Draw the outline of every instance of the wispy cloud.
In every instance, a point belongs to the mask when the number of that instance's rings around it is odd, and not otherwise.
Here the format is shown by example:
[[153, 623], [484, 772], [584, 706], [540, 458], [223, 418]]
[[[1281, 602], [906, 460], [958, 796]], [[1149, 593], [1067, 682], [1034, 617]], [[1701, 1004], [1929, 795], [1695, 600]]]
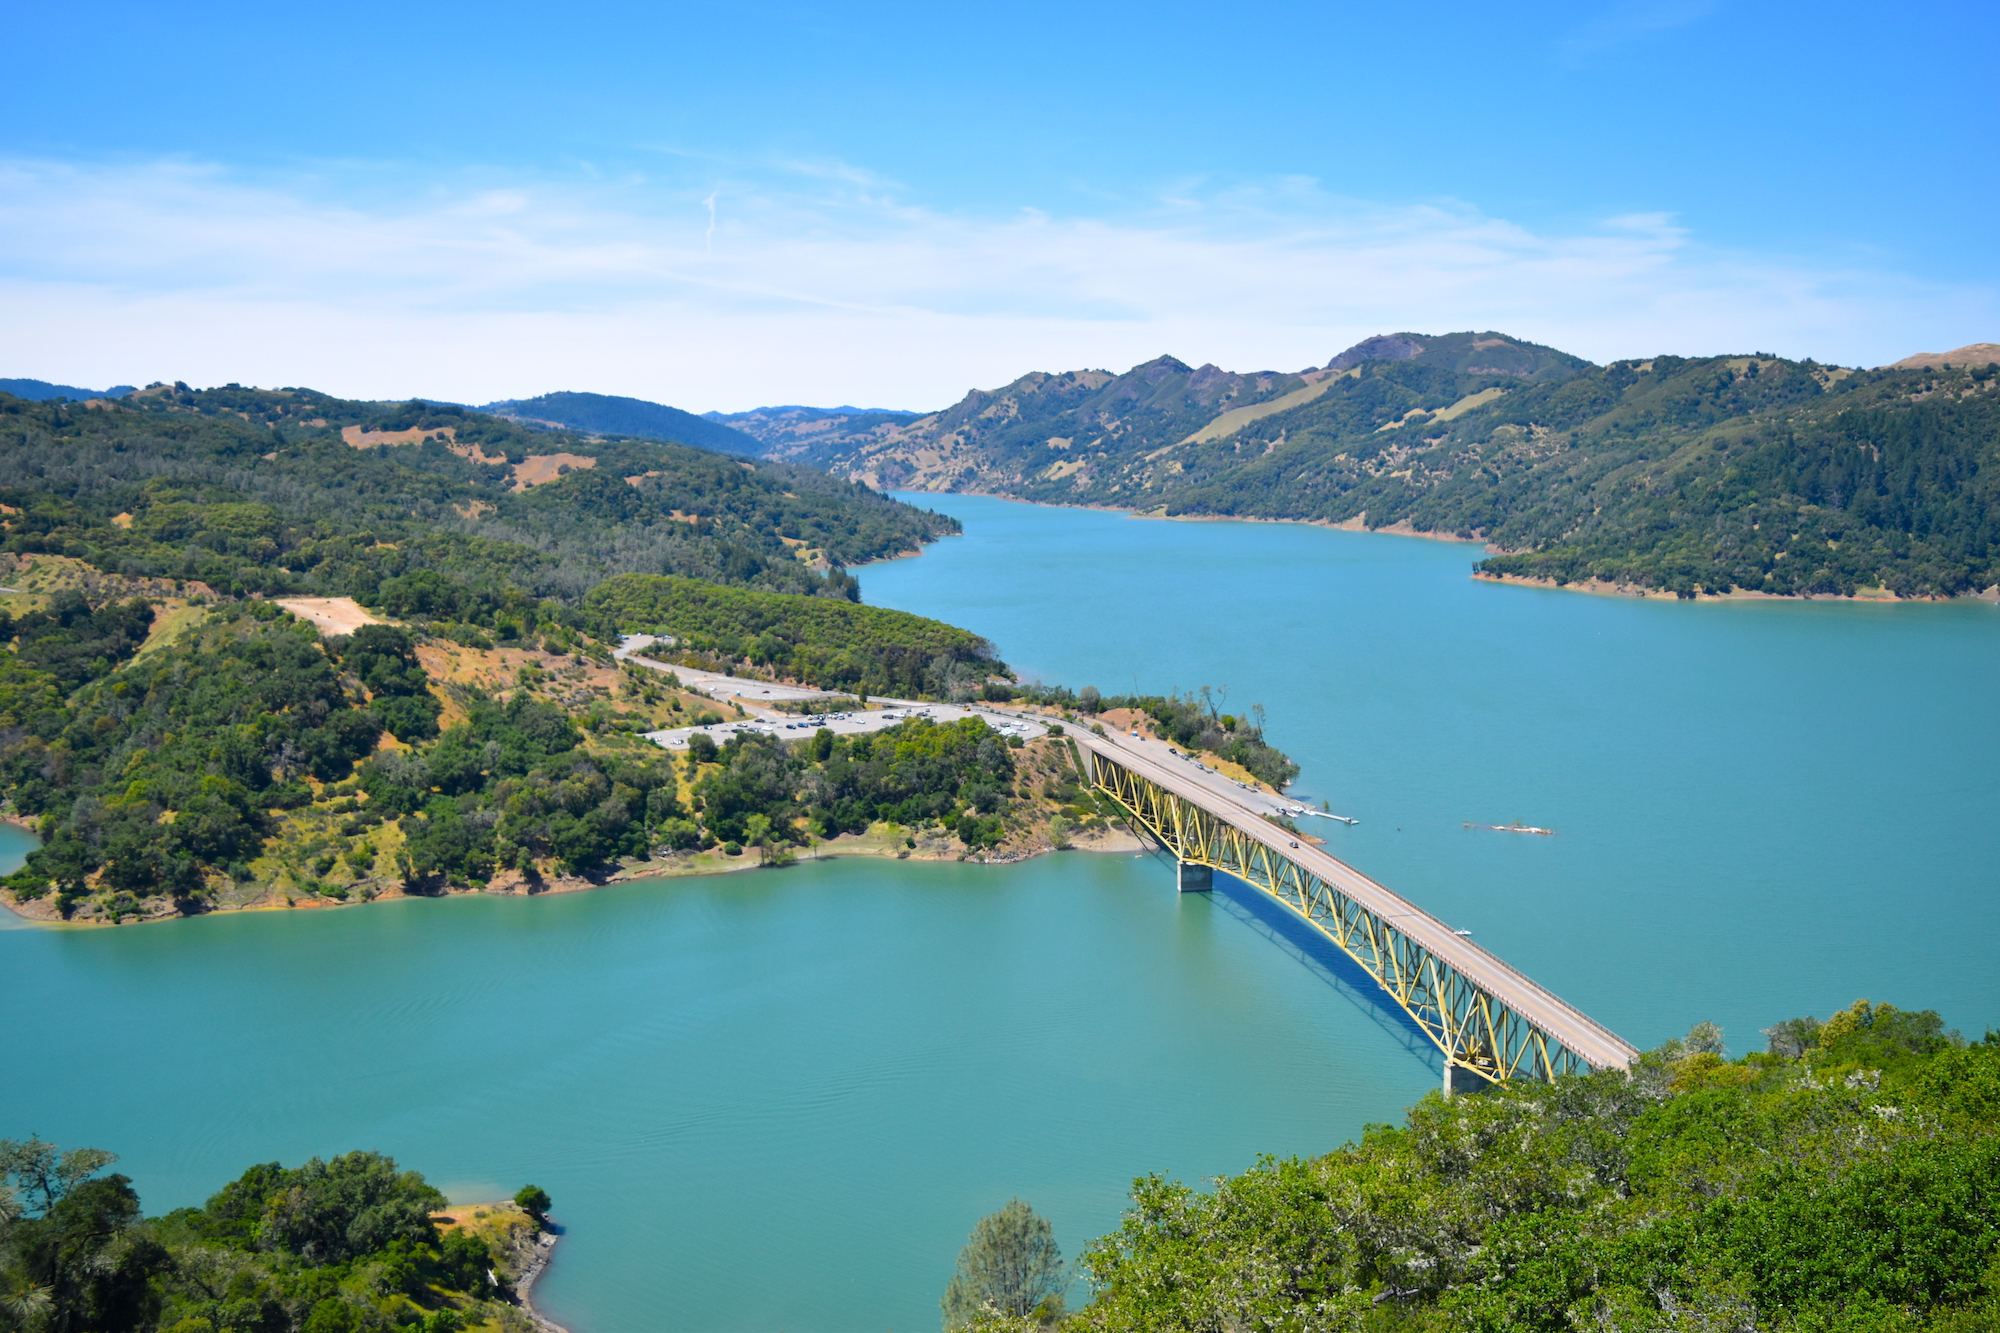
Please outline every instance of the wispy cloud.
[[422, 393], [474, 401], [565, 388], [634, 394], [700, 409], [783, 401], [862, 401], [932, 407], [1032, 369], [1128, 365], [1166, 351], [1239, 369], [1299, 369], [1377, 331], [1494, 328], [1598, 358], [1668, 351], [1770, 350], [1864, 363], [1990, 335], [2000, 303], [1992, 291], [1928, 286], [1893, 274], [1710, 251], [1664, 215], [1622, 216], [1561, 233], [1534, 229], [1457, 204], [1384, 205], [1339, 198], [1300, 178], [1229, 189], [1184, 184], [1146, 208], [1083, 218], [1030, 209], [990, 218], [913, 207], [867, 173], [822, 168], [678, 191], [641, 182], [503, 183], [366, 206], [342, 200], [324, 180], [286, 187], [187, 162], [88, 167], [19, 160], [0, 165], [0, 362], [7, 372], [81, 383], [159, 378], [305, 385], [366, 397]]
[[1587, 63], [1591, 58], [1693, 23], [1707, 16], [1718, 8], [1718, 0], [1622, 0], [1612, 5], [1565, 36], [1558, 44], [1558, 53], [1569, 63]]

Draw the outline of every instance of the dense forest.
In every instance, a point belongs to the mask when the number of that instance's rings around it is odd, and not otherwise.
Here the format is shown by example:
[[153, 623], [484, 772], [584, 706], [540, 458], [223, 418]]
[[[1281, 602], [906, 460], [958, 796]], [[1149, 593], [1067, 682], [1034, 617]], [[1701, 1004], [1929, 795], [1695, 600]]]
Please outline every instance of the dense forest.
[[[1934, 1014], [1863, 1001], [1827, 1020], [1793, 1019], [1766, 1032], [1766, 1049], [1731, 1060], [1711, 1023], [1642, 1057], [1634, 1068], [1421, 1101], [1398, 1127], [1371, 1125], [1360, 1140], [1321, 1157], [1272, 1160], [1201, 1190], [1157, 1175], [1137, 1180], [1121, 1229], [1089, 1246], [1081, 1264], [1093, 1296], [1061, 1329], [1173, 1333], [1334, 1330], [1377, 1333], [1987, 1333], [2000, 1326], [2000, 1032], [1968, 1045]], [[960, 1324], [992, 1333], [1023, 1333], [1046, 1324], [996, 1308]]]
[[976, 490], [1050, 503], [1106, 505], [1166, 516], [1235, 516], [1406, 528], [1485, 541], [1498, 551], [1480, 566], [1485, 574], [1645, 587], [1691, 596], [1740, 590], [1783, 595], [1846, 595], [1877, 586], [1905, 596], [1959, 595], [2000, 585], [2000, 377], [1992, 365], [1922, 365], [1858, 371], [1763, 355], [1629, 360], [1603, 366], [1494, 333], [1375, 337], [1311, 372], [1238, 376], [1162, 358], [1117, 377], [1101, 371], [1031, 376], [879, 437], [803, 450], [798, 455], [889, 487]]
[[146, 1218], [129, 1177], [103, 1173], [117, 1158], [103, 1149], [70, 1150], [32, 1138], [25, 1142], [0, 1140], [0, 1330], [18, 1333], [451, 1333], [472, 1328], [527, 1333], [535, 1327], [513, 1293], [550, 1201], [531, 1185], [516, 1198], [536, 1207], [498, 1205], [463, 1220], [436, 1216], [448, 1203], [423, 1177], [374, 1152], [353, 1152], [287, 1169], [275, 1162], [252, 1167], [199, 1206]]
[[585, 608], [610, 631], [673, 636], [679, 661], [708, 660], [721, 667], [748, 663], [815, 686], [874, 694], [946, 697], [979, 689], [988, 676], [1007, 673], [987, 641], [967, 631], [912, 614], [822, 598], [777, 595], [672, 577], [637, 575], [616, 576], [595, 587], [585, 598]]

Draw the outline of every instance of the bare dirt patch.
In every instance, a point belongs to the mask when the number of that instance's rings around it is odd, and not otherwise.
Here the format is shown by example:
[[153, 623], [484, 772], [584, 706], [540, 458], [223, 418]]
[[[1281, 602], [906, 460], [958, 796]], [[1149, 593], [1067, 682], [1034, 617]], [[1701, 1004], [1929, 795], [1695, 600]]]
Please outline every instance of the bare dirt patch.
[[342, 438], [349, 445], [358, 448], [368, 448], [419, 443], [435, 436], [455, 441], [455, 427], [429, 428], [411, 428], [400, 432], [368, 431], [359, 426], [350, 425], [342, 429]]
[[368, 612], [351, 598], [295, 598], [279, 599], [274, 603], [318, 627], [323, 637], [337, 637], [351, 634], [366, 624], [389, 623]]
[[595, 468], [596, 458], [566, 453], [547, 455], [530, 455], [523, 463], [515, 465], [513, 473], [515, 481], [512, 491], [521, 492], [533, 486], [556, 481], [567, 470], [579, 468]]

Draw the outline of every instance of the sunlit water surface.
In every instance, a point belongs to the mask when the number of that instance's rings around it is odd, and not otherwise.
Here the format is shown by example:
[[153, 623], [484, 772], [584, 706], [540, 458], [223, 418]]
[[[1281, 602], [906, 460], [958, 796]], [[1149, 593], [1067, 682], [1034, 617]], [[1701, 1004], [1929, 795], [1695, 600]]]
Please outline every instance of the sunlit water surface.
[[[531, 1179], [551, 1191], [568, 1235], [540, 1299], [576, 1331], [931, 1328], [955, 1252], [975, 1219], [1017, 1193], [1053, 1217], [1067, 1251], [1114, 1226], [1129, 1178], [1152, 1169], [1194, 1178], [1336, 1144], [1433, 1085], [1436, 1061], [1355, 975], [1239, 890], [1182, 898], [1152, 859], [1072, 854], [1005, 868], [842, 862], [532, 900], [472, 898], [218, 917], [122, 930], [0, 932], [0, 1132], [116, 1148], [151, 1212], [199, 1200], [246, 1165], [373, 1146], [419, 1168], [462, 1200], [495, 1196]], [[1023, 672], [1106, 690], [1227, 687], [1231, 709], [1264, 704], [1273, 736], [1305, 764], [1298, 791], [1365, 822], [1326, 828], [1332, 849], [1421, 902], [1643, 1045], [1715, 1017], [1740, 1050], [1772, 1019], [1874, 997], [1939, 1008], [1968, 1029], [1999, 1023], [1995, 687], [2000, 617], [1992, 607], [1641, 603], [1471, 583], [1469, 546], [1274, 525], [1164, 523], [958, 497], [920, 499], [963, 518], [967, 535], [862, 574], [868, 599], [978, 628]], [[1553, 839], [1467, 830], [1514, 819], [1559, 830]], [[0, 851], [22, 855], [26, 837], [0, 827]]]

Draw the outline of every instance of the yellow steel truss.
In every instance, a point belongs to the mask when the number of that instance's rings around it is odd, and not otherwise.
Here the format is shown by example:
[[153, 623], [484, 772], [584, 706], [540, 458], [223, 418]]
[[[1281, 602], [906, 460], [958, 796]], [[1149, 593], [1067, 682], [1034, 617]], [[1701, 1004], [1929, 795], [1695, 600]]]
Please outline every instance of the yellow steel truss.
[[1588, 1072], [1590, 1065], [1556, 1038], [1525, 1019], [1376, 913], [1368, 910], [1286, 856], [1214, 814], [1093, 751], [1086, 751], [1091, 784], [1120, 804], [1180, 860], [1223, 871], [1272, 896], [1324, 935], [1373, 977], [1443, 1053], [1448, 1068], [1465, 1069], [1492, 1084], [1522, 1076], [1547, 1080], [1558, 1074]]

